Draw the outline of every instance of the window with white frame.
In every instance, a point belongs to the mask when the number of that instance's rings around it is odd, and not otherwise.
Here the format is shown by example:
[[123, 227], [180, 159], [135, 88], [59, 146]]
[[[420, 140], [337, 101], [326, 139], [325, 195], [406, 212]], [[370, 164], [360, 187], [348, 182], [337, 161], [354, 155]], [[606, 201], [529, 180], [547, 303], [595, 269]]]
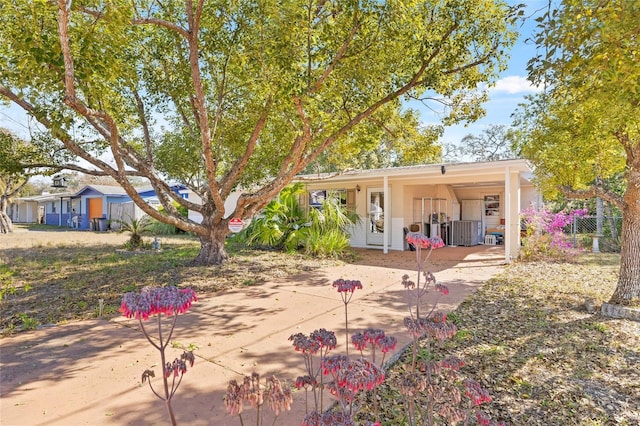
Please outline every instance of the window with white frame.
[[317, 209], [321, 209], [324, 201], [328, 200], [328, 197], [332, 197], [334, 200], [339, 201], [340, 206], [347, 207], [347, 191], [343, 189], [338, 190], [309, 190], [309, 206]]

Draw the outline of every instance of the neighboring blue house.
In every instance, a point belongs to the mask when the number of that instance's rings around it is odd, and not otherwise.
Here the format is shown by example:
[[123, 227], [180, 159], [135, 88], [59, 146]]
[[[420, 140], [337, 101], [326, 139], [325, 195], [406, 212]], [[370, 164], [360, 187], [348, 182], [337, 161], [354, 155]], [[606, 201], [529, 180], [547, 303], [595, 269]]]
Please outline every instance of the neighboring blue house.
[[113, 204], [120, 204], [130, 202], [131, 198], [127, 195], [123, 188], [117, 186], [95, 185], [87, 185], [78, 191], [72, 199], [72, 204], [73, 208], [72, 215], [72, 227], [77, 223], [76, 227], [80, 229], [103, 230], [107, 230], [107, 219], [110, 219], [109, 210], [109, 206]]
[[[87, 230], [106, 230], [109, 223], [112, 219], [125, 220], [142, 216], [142, 212], [132, 201], [122, 187], [105, 185], [86, 185], [75, 193], [67, 192], [45, 194], [37, 196], [17, 198], [9, 209], [11, 219], [15, 223], [41, 223], [56, 226], [63, 226]], [[139, 195], [151, 205], [158, 208], [160, 204], [152, 187], [145, 187], [138, 190]], [[173, 190], [184, 198], [188, 198], [193, 193], [183, 185], [172, 185]]]

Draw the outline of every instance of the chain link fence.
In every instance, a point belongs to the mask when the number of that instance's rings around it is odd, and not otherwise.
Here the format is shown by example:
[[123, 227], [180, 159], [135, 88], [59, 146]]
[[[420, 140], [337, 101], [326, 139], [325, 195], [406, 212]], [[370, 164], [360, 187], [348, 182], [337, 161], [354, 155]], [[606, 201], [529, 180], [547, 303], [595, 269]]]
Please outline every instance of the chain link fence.
[[581, 217], [575, 217], [570, 231], [574, 247], [589, 249], [593, 248], [593, 238], [598, 234], [600, 235], [598, 242], [599, 248], [601, 252], [620, 252], [620, 241], [622, 222], [622, 218], [618, 217], [606, 216], [602, 217], [602, 223], [599, 227], [597, 216], [583, 216]]

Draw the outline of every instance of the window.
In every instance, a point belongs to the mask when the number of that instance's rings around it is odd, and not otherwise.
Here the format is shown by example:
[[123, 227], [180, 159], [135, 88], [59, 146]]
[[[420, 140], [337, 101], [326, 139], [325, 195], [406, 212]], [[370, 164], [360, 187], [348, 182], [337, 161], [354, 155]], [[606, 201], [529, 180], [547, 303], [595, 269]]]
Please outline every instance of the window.
[[327, 192], [326, 190], [311, 190], [313, 191], [309, 191], [309, 205], [314, 208], [321, 208], [322, 203], [324, 202], [326, 198]]
[[484, 197], [485, 211], [485, 216], [500, 216], [500, 199], [499, 195], [488, 195]]
[[309, 206], [313, 208], [322, 209], [322, 203], [330, 197], [333, 197], [333, 199], [338, 200], [341, 206], [346, 207], [347, 205], [347, 190], [310, 190], [309, 193]]

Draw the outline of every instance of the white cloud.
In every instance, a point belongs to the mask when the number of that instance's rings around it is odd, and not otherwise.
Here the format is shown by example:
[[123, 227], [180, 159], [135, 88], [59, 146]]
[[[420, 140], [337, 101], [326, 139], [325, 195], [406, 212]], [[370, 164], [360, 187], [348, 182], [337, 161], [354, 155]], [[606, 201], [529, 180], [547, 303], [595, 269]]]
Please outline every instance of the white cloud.
[[542, 89], [538, 86], [533, 86], [525, 77], [519, 76], [508, 76], [497, 81], [496, 85], [490, 88], [491, 93], [504, 93], [511, 94], [532, 93], [540, 91]]

